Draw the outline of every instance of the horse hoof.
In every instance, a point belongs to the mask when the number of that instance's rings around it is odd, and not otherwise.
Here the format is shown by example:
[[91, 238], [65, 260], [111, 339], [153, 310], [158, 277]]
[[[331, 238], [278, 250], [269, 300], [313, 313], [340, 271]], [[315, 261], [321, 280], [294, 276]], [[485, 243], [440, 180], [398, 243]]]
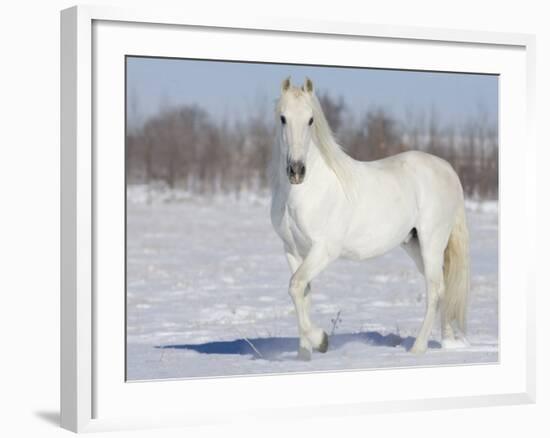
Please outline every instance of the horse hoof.
[[469, 342], [464, 338], [446, 338], [442, 340], [442, 347], [445, 349], [458, 349], [465, 348], [470, 346]]
[[425, 353], [427, 349], [427, 345], [421, 345], [415, 342], [415, 343], [409, 351], [414, 354], [423, 354]]
[[321, 352], [322, 353], [326, 353], [328, 349], [328, 336], [325, 331], [324, 333], [323, 331], [323, 335], [321, 343], [317, 349], [317, 351]]
[[312, 357], [311, 351], [304, 347], [300, 346], [298, 352], [298, 359], [302, 361], [311, 361], [311, 355]]

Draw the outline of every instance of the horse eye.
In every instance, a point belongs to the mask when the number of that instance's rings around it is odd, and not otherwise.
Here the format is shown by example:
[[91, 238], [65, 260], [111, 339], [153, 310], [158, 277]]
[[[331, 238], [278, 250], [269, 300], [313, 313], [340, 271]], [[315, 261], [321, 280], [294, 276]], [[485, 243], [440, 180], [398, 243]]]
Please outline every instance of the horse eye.
[[286, 119], [282, 114], [280, 117], [281, 122], [283, 125], [286, 124]]
[[308, 123], [309, 127], [310, 126], [312, 125], [314, 120], [313, 117], [311, 117]]

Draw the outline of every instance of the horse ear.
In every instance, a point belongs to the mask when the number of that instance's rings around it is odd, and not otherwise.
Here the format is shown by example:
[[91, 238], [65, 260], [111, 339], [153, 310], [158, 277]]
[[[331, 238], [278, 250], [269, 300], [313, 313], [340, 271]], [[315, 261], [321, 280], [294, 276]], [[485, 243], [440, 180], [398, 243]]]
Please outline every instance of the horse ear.
[[309, 92], [307, 93], [313, 94], [314, 90], [314, 88], [312, 80], [310, 78], [306, 77], [305, 83], [303, 87], [304, 91]]
[[289, 75], [282, 83], [281, 86], [281, 92], [285, 92], [289, 89], [291, 84], [291, 79]]

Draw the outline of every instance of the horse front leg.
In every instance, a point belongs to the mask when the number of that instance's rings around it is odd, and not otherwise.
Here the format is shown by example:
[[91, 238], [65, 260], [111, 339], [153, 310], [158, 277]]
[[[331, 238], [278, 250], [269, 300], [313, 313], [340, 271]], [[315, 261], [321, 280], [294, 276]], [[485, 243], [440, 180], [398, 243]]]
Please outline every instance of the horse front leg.
[[[326, 352], [328, 347], [328, 336], [323, 330], [313, 325], [309, 317], [309, 311], [311, 296], [310, 282], [325, 268], [332, 259], [329, 257], [328, 253], [323, 245], [314, 245], [308, 254], [292, 275], [289, 286], [289, 293], [295, 306], [298, 324], [298, 329], [300, 338], [299, 343], [298, 357], [303, 360], [311, 360], [312, 350], [317, 350], [322, 352]], [[292, 263], [289, 258], [292, 269]]]

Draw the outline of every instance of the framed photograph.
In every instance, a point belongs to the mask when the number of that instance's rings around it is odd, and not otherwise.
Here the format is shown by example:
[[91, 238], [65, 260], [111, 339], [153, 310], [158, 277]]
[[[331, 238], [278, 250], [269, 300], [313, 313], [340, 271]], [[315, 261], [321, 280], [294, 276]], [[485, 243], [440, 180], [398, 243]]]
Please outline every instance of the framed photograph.
[[197, 17], [172, 13], [78, 6], [61, 12], [62, 158], [61, 425], [69, 430], [82, 431], [219, 423], [256, 418], [300, 417], [534, 402], [535, 395], [533, 270], [535, 172], [532, 131], [534, 83], [534, 37], [528, 35], [271, 19]]

